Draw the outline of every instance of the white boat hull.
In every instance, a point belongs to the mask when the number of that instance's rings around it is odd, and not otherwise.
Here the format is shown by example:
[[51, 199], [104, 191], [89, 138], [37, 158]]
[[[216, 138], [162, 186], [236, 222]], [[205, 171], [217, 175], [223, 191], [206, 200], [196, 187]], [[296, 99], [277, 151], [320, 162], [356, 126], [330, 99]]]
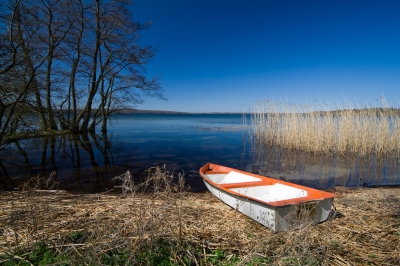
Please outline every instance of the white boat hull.
[[[317, 190], [297, 185], [293, 187], [282, 181], [276, 180], [277, 183], [264, 185], [248, 185], [263, 178], [256, 175], [247, 175], [240, 171], [235, 170], [225, 174], [202, 174], [205, 184], [212, 194], [231, 207], [276, 232], [281, 231], [301, 228], [307, 225], [320, 223], [328, 219], [335, 195], [327, 192], [322, 192], [326, 196], [309, 200], [310, 189], [315, 194]], [[248, 179], [243, 183], [244, 178]], [[288, 203], [281, 203], [286, 201]]]

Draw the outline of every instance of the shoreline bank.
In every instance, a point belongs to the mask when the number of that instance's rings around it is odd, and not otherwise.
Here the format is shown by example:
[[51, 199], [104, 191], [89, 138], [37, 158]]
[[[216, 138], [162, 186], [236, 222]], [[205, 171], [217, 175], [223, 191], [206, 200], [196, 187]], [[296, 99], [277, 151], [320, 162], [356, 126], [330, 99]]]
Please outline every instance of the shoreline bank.
[[[157, 239], [165, 239], [177, 253], [170, 258], [180, 264], [179, 259], [187, 259], [186, 255], [176, 251], [182, 243], [200, 251], [197, 256], [193, 250], [192, 263], [196, 260], [198, 265], [208, 265], [218, 252], [224, 254], [217, 258], [223, 266], [230, 262], [245, 263], [258, 262], [273, 265], [293, 265], [290, 263], [329, 265], [400, 264], [400, 187], [365, 188], [351, 189], [338, 187], [331, 191], [338, 195], [335, 201], [336, 217], [318, 225], [311, 225], [299, 230], [275, 233], [227, 206], [208, 192], [196, 193], [161, 193], [137, 194], [122, 198], [116, 195], [98, 194], [73, 194], [62, 191], [10, 192], [0, 192], [1, 207], [0, 212], [0, 255], [3, 259], [18, 246], [28, 247], [39, 241], [51, 241], [54, 246], [73, 245], [78, 251], [70, 251], [71, 258], [78, 256], [76, 252], [96, 254], [107, 246], [111, 248], [115, 245], [133, 248], [132, 259], [136, 259], [137, 251], [132, 247], [133, 243], [147, 243]], [[87, 236], [79, 243], [69, 243], [66, 239], [78, 231]], [[34, 230], [34, 220], [38, 229]], [[64, 249], [58, 247], [59, 253]]]

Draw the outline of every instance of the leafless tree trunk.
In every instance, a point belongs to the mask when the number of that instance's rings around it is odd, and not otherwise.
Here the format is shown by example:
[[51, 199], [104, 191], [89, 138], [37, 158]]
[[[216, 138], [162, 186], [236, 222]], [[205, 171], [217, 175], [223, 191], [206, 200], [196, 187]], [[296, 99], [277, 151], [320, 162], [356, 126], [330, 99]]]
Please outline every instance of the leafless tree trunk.
[[[154, 55], [154, 49], [149, 46], [138, 46], [139, 31], [149, 28], [149, 24], [141, 24], [132, 20], [130, 9], [133, 3], [128, 0], [8, 0], [8, 12], [0, 17], [0, 35], [8, 38], [1, 40], [6, 44], [0, 54], [0, 94], [0, 135], [4, 135], [11, 124], [16, 125], [30, 125], [29, 116], [38, 116], [41, 130], [49, 130], [68, 129], [73, 132], [94, 131], [97, 125], [102, 124], [101, 130], [106, 131], [109, 116], [119, 107], [132, 107], [141, 102], [144, 95], [163, 99], [162, 91], [157, 78], [148, 79], [145, 74], [145, 65]], [[17, 119], [4, 121], [5, 114], [28, 109], [30, 114], [21, 112]]]
[[[84, 6], [82, 0], [78, 0], [75, 4], [76, 8], [75, 13], [79, 14], [76, 18], [77, 23], [75, 28], [76, 32], [72, 37], [74, 43], [73, 48], [74, 50], [70, 52], [76, 55], [72, 59], [72, 63], [70, 81], [69, 85], [68, 102], [69, 103], [67, 111], [68, 119], [70, 122], [69, 129], [73, 132], [79, 132], [79, 122], [77, 118], [77, 103], [76, 80], [78, 68], [80, 62], [82, 51], [82, 43], [83, 35], [85, 28], [85, 21]], [[72, 101], [72, 107], [70, 106]]]

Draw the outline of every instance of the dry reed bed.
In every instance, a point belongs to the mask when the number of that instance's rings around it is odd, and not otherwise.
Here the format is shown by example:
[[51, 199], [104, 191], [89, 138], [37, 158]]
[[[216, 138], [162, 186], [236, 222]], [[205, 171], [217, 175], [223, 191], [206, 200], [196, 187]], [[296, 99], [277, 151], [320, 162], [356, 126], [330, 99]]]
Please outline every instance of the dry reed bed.
[[335, 153], [362, 156], [376, 155], [378, 157], [391, 157], [400, 158], [400, 109], [391, 108], [382, 97], [380, 107], [369, 105], [362, 109], [358, 104], [355, 109], [349, 102], [345, 107], [317, 102], [302, 104], [290, 104], [268, 100], [255, 106], [252, 121], [255, 131], [255, 136], [266, 144], [290, 149], [329, 154]]
[[[44, 191], [26, 192], [0, 192], [0, 254], [11, 254], [16, 246], [28, 246], [37, 241], [50, 241], [55, 249], [72, 256], [85, 258], [85, 253], [92, 253], [91, 258], [99, 258], [108, 251], [120, 247], [130, 250], [133, 254], [140, 248], [139, 244], [145, 241], [152, 243], [161, 238], [175, 244], [171, 262], [183, 265], [182, 254], [192, 254], [192, 265], [208, 265], [214, 250], [222, 250], [227, 253], [226, 264], [233, 255], [240, 259], [234, 263], [241, 265], [262, 259], [272, 265], [400, 265], [400, 188], [381, 188], [349, 190], [341, 188], [335, 191], [338, 195], [335, 204], [340, 215], [336, 218], [315, 226], [309, 226], [300, 230], [275, 233], [226, 206], [209, 193], [163, 193], [137, 194], [126, 197], [114, 195], [75, 195], [64, 192], [54, 193]], [[185, 243], [203, 250], [204, 256], [200, 258], [195, 256], [195, 250], [187, 247], [182, 248]], [[68, 237], [80, 231], [83, 239], [77, 242], [67, 241]]]

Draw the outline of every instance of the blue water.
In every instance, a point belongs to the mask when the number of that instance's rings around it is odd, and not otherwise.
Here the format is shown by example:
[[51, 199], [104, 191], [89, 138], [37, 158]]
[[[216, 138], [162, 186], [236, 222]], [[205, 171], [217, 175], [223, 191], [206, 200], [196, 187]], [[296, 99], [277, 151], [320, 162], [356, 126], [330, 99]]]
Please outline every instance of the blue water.
[[233, 114], [122, 114], [112, 116], [107, 134], [99, 132], [95, 134], [73, 135], [50, 138], [39, 138], [21, 141], [10, 145], [1, 151], [0, 166], [0, 180], [9, 182], [4, 186], [9, 189], [13, 182], [31, 176], [41, 174], [48, 177], [54, 170], [59, 188], [75, 191], [92, 192], [101, 192], [109, 190], [115, 186], [114, 177], [129, 171], [136, 177], [141, 177], [147, 168], [166, 165], [167, 170], [185, 174], [186, 182], [190, 186], [192, 191], [200, 191], [205, 189], [197, 170], [207, 162], [211, 162], [255, 173], [269, 176], [321, 189], [327, 189], [338, 185], [351, 187], [366, 186], [400, 185], [398, 161], [382, 160], [378, 161], [373, 158], [353, 158], [338, 156], [318, 156], [297, 152], [277, 150], [263, 146], [252, 138], [249, 115]]
[[166, 166], [167, 170], [185, 174], [185, 178], [194, 191], [203, 190], [204, 186], [198, 175], [198, 170], [204, 163], [211, 162], [218, 163], [238, 168], [243, 168], [243, 141], [245, 134], [244, 118], [241, 114], [122, 114], [112, 116], [107, 135], [102, 135], [100, 131], [93, 135], [64, 136], [53, 138], [39, 138], [21, 141], [8, 146], [2, 152], [0, 172], [0, 177], [11, 177], [16, 180], [40, 174], [47, 176], [54, 170], [57, 174], [57, 180], [62, 188], [82, 191], [104, 191], [113, 187], [112, 178], [129, 171], [136, 176], [141, 175], [146, 169], [156, 166]]
[[109, 136], [115, 139], [123, 152], [119, 152], [115, 162], [120, 165], [125, 165], [140, 172], [151, 166], [157, 166], [166, 165], [167, 168], [176, 172], [184, 172], [186, 178], [193, 189], [204, 189], [202, 182], [199, 178], [198, 169], [207, 162], [213, 162], [239, 168], [243, 168], [244, 161], [242, 149], [246, 131], [241, 114], [222, 115], [200, 114], [181, 114], [167, 115], [145, 114], [118, 115], [109, 129]]

